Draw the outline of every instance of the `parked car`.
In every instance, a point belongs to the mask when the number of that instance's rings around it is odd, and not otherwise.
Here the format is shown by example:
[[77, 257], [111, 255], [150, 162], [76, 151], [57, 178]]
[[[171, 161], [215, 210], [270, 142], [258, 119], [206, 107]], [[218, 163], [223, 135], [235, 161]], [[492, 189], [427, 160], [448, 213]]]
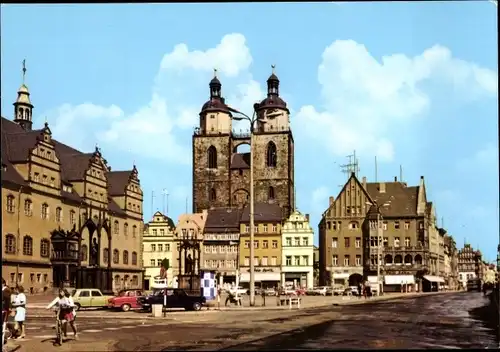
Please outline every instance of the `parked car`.
[[297, 293], [296, 289], [290, 287], [286, 287], [286, 288], [281, 289], [280, 294], [283, 295], [297, 295]]
[[342, 295], [344, 292], [345, 288], [342, 286], [336, 286], [338, 287], [333, 287], [331, 291], [332, 295]]
[[265, 290], [265, 295], [268, 296], [275, 296], [276, 294], [276, 290], [273, 288], [269, 288]]
[[249, 290], [247, 289], [241, 288], [243, 287], [240, 287], [236, 288], [231, 288], [227, 290], [228, 293], [237, 294], [238, 296], [242, 295], [249, 294]]
[[188, 311], [199, 311], [206, 303], [206, 297], [199, 295], [195, 296], [189, 295], [182, 289], [176, 288], [168, 288], [155, 291], [155, 293], [149, 296], [143, 296], [137, 298], [137, 302], [141, 305], [142, 309], [148, 311], [152, 311], [152, 305], [158, 304], [163, 305], [164, 303], [164, 293], [166, 290], [167, 298], [167, 308], [183, 308]]
[[74, 290], [72, 295], [74, 303], [78, 310], [81, 308], [107, 308], [109, 299], [113, 298], [114, 296], [107, 295], [103, 295], [103, 293], [98, 289], [78, 289]]
[[358, 288], [354, 286], [351, 286], [344, 289], [343, 295], [348, 296], [352, 295], [354, 296], [358, 296], [359, 294]]
[[326, 296], [327, 292], [327, 287], [323, 286], [324, 287], [317, 287], [313, 289], [313, 292], [317, 295], [321, 295]]
[[296, 289], [296, 294], [300, 296], [301, 295], [306, 295], [307, 290], [303, 288], [300, 288]]
[[141, 307], [137, 300], [138, 297], [144, 296], [143, 292], [139, 290], [123, 290], [118, 293], [118, 295], [108, 300], [108, 308], [113, 309], [120, 309], [126, 312], [132, 309], [141, 308]]

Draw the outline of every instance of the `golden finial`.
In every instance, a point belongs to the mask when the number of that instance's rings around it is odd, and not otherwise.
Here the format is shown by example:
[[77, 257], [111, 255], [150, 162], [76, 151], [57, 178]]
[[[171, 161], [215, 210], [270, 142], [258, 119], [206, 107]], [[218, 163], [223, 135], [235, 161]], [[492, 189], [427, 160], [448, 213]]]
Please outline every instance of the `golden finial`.
[[26, 67], [26, 59], [24, 59], [22, 63], [23, 67], [22, 69], [23, 73], [23, 84], [25, 84], [25, 80], [26, 70], [27, 72]]
[[272, 74], [275, 74], [275, 71], [276, 65], [272, 64], [274, 65], [271, 65], [272, 69]]
[[213, 69], [214, 73], [214, 78], [217, 78], [217, 69], [215, 68]]

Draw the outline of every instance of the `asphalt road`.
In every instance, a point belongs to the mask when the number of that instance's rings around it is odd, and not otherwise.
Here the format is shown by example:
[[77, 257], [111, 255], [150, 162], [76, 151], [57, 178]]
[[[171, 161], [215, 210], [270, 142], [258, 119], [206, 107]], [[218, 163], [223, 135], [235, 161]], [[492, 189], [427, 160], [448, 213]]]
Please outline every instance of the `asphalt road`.
[[[66, 349], [70, 351], [100, 350], [121, 351], [230, 350], [327, 349], [341, 349], [474, 348], [493, 348], [498, 346], [495, 332], [484, 325], [476, 314], [489, 301], [479, 293], [447, 293], [442, 294], [368, 303], [357, 305], [275, 311], [244, 311], [192, 312], [188, 314], [173, 314], [168, 318], [159, 320], [135, 319], [107, 319], [77, 318], [81, 339], [72, 342], [72, 333], [69, 333], [69, 339]], [[26, 351], [37, 350], [41, 347], [47, 352], [52, 349], [51, 342], [54, 336], [53, 321], [46, 318], [34, 318], [29, 321], [27, 332]]]
[[476, 314], [478, 309], [488, 303], [481, 293], [457, 293], [443, 295], [431, 296], [387, 302], [379, 302], [369, 305], [347, 306], [341, 308], [341, 317], [336, 319], [323, 322], [247, 343], [235, 345], [224, 350], [242, 350], [319, 349], [413, 349], [456, 348], [498, 348], [498, 338], [493, 330], [488, 329]]

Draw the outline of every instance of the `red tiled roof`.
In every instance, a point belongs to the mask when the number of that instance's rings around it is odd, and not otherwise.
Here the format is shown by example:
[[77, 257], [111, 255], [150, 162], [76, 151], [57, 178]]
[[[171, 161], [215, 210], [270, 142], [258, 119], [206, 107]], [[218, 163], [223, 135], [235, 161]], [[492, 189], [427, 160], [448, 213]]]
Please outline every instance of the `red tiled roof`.
[[[417, 216], [417, 207], [419, 186], [408, 187], [404, 184], [400, 182], [384, 182], [385, 186], [385, 192], [380, 192], [380, 183], [367, 183], [366, 187], [369, 195], [380, 207], [380, 211], [383, 216], [395, 217], [400, 216]], [[381, 206], [384, 204], [389, 204], [389, 206]]]
[[[256, 223], [261, 222], [280, 222], [285, 218], [283, 210], [280, 206], [276, 204], [263, 203], [257, 202], [259, 203], [255, 203], [254, 210], [254, 220]], [[245, 206], [241, 218], [241, 222], [248, 223], [250, 219], [249, 216], [249, 206]]]
[[126, 188], [129, 182], [132, 170], [127, 171], [111, 171], [107, 173], [108, 183], [108, 193], [113, 196], [126, 194], [125, 193]]
[[250, 153], [235, 153], [232, 155], [231, 162], [231, 169], [246, 169], [250, 168]]
[[221, 229], [229, 231], [235, 231], [239, 232], [239, 226], [241, 215], [240, 209], [225, 208], [209, 209], [208, 211], [207, 218], [204, 231], [207, 233], [212, 232], [220, 232]]

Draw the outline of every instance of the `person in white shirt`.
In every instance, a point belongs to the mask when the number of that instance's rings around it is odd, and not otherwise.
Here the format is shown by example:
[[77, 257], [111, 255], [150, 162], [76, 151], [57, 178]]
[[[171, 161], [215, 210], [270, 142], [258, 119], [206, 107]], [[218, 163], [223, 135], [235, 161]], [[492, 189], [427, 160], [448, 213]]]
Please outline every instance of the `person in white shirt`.
[[15, 288], [16, 296], [13, 305], [16, 311], [15, 320], [17, 323], [21, 332], [20, 338], [25, 338], [25, 329], [26, 309], [26, 305], [27, 301], [24, 293], [24, 289], [21, 285]]
[[47, 310], [54, 307], [58, 307], [56, 311], [59, 319], [62, 325], [63, 331], [66, 337], [67, 326], [67, 322], [73, 320], [73, 309], [67, 297], [65, 297], [65, 291], [61, 289], [59, 292], [59, 297], [57, 297], [47, 306]]

